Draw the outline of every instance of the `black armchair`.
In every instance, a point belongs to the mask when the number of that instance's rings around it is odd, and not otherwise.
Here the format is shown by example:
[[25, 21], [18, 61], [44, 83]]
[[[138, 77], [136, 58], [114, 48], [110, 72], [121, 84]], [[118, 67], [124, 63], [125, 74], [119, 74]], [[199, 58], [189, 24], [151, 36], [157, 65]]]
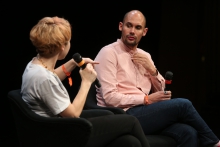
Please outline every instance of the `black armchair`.
[[27, 105], [23, 100], [20, 93], [20, 89], [16, 90], [13, 90], [8, 93], [8, 96], [11, 108], [14, 118], [17, 131], [17, 134], [20, 146], [24, 147], [28, 147], [30, 146], [35, 147], [39, 147], [39, 146], [43, 147], [56, 146], [69, 146], [84, 147], [87, 142], [89, 138], [90, 134], [92, 130], [92, 124], [84, 118], [49, 118], [40, 116], [33, 112]]
[[92, 84], [87, 96], [86, 102], [84, 106], [84, 110], [95, 109], [108, 110], [114, 113], [115, 114], [125, 114], [125, 111], [123, 109], [115, 107], [101, 107], [97, 105], [96, 94], [96, 92], [95, 83]]
[[[126, 112], [123, 109], [114, 107], [102, 107], [97, 105], [96, 92], [95, 84], [94, 82], [91, 86], [91, 87], [88, 94], [84, 108], [85, 110], [94, 109], [110, 110], [111, 111], [115, 114], [122, 114]], [[167, 147], [176, 147], [177, 145], [176, 141], [173, 139], [169, 137], [161, 135], [146, 135], [146, 137], [151, 147], [156, 147], [160, 146]]]

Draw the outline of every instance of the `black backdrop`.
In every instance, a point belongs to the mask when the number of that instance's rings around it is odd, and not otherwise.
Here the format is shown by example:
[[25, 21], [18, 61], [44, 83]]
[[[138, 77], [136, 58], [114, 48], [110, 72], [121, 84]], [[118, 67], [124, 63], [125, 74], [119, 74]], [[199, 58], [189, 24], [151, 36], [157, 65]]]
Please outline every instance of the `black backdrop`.
[[[210, 125], [214, 130], [216, 134], [220, 132], [214, 123], [209, 120], [214, 120], [217, 116], [207, 117], [205, 114], [219, 114], [215, 109], [211, 109], [205, 104], [207, 101], [207, 88], [200, 85], [210, 82], [198, 82], [198, 72], [202, 70], [206, 71], [208, 65], [200, 62], [201, 55], [200, 42], [205, 40], [204, 33], [202, 39], [201, 35], [205, 26], [203, 21], [207, 13], [205, 7], [213, 6], [213, 4], [206, 5], [205, 0], [201, 2], [196, 0], [191, 2], [179, 1], [157, 1], [147, 0], [145, 1], [137, 0], [135, 1], [125, 1], [115, 2], [111, 1], [101, 2], [89, 1], [91, 2], [80, 1], [71, 3], [62, 1], [58, 3], [54, 2], [34, 2], [24, 3], [20, 2], [12, 3], [9, 2], [5, 3], [1, 2], [1, 15], [3, 15], [1, 23], [2, 34], [1, 41], [1, 49], [3, 52], [1, 57], [2, 69], [1, 71], [2, 81], [1, 91], [3, 92], [1, 106], [1, 138], [0, 142], [5, 146], [12, 145], [17, 145], [16, 133], [14, 123], [10, 111], [7, 99], [7, 94], [9, 90], [18, 89], [21, 85], [21, 77], [26, 64], [37, 54], [29, 39], [29, 31], [40, 19], [46, 16], [59, 16], [69, 20], [72, 26], [72, 30], [71, 49], [65, 60], [57, 61], [57, 66], [70, 59], [74, 53], [79, 52], [82, 56], [94, 59], [99, 50], [104, 46], [115, 41], [121, 36], [118, 30], [118, 24], [122, 19], [125, 13], [133, 9], [137, 9], [143, 12], [146, 17], [149, 30], [148, 34], [144, 37], [138, 46], [151, 53], [153, 59], [162, 76], [168, 70], [174, 71], [173, 94], [174, 97], [186, 97], [192, 101]], [[80, 77], [78, 73], [78, 68], [72, 72], [73, 83], [73, 87], [70, 88], [65, 79], [64, 84], [67, 88], [71, 97], [75, 97], [80, 81]], [[213, 46], [214, 51], [220, 46]], [[219, 5], [218, 0], [215, 0], [216, 4]], [[219, 25], [219, 20], [214, 23]], [[207, 80], [204, 76], [202, 80]], [[213, 39], [219, 39], [218, 36]], [[198, 98], [202, 97], [202, 101]], [[203, 93], [201, 95], [201, 88]], [[216, 106], [211, 105], [212, 108]], [[191, 81], [190, 83], [185, 81]], [[213, 97], [211, 100], [215, 100]]]

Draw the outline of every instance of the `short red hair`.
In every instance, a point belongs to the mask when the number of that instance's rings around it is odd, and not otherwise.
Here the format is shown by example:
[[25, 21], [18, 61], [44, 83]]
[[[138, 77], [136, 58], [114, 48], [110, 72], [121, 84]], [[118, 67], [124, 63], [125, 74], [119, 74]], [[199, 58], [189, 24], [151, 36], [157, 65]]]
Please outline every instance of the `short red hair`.
[[36, 51], [43, 57], [49, 57], [53, 55], [64, 45], [66, 45], [71, 38], [71, 26], [69, 22], [63, 18], [55, 17], [44, 17], [31, 29], [30, 34], [30, 40], [31, 40], [33, 45], [36, 47]]

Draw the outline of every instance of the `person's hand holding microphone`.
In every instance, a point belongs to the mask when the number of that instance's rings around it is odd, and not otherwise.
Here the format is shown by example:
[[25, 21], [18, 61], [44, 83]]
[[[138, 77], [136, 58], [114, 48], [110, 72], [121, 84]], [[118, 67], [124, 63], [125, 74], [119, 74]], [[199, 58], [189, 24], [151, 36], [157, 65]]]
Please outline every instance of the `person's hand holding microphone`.
[[[97, 62], [90, 60], [92, 59], [86, 58], [85, 59], [85, 60], [83, 60], [83, 59], [79, 53], [75, 53], [73, 56], [74, 61], [77, 63], [80, 68], [81, 68], [80, 73], [82, 80], [87, 80], [91, 82], [92, 84], [95, 80], [95, 82], [98, 87], [102, 87], [101, 86], [97, 78], [96, 79], [97, 75], [97, 74], [93, 67], [94, 66], [90, 63], [97, 64], [98, 64]], [[87, 64], [85, 61], [86, 60], [87, 60]]]

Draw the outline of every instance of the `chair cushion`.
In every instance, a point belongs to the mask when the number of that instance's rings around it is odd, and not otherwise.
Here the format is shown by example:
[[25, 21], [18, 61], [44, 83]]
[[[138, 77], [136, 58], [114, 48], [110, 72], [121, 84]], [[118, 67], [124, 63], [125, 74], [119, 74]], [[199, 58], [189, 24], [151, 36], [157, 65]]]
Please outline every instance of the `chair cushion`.
[[146, 137], [151, 147], [175, 147], [177, 146], [176, 141], [172, 138], [167, 136], [159, 135], [146, 135]]

